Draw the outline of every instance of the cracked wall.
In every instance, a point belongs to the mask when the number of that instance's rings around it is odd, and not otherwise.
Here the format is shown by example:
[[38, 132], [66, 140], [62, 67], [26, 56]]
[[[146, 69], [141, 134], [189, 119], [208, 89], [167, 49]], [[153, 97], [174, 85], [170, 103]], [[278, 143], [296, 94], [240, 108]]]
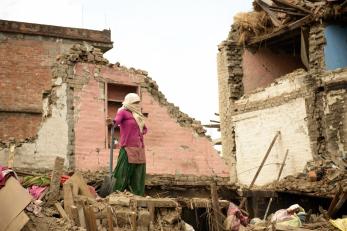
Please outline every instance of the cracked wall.
[[[16, 146], [14, 163], [14, 167], [31, 168], [33, 167], [38, 168], [51, 168], [57, 155], [66, 159], [68, 148], [68, 135], [67, 112], [67, 92], [68, 88], [66, 83], [63, 82], [61, 77], [51, 79], [54, 81], [51, 91], [43, 97], [43, 116], [41, 124], [38, 130], [36, 139], [28, 142], [16, 142]], [[0, 150], [0, 163], [7, 166], [7, 160], [9, 152], [9, 148], [6, 147]], [[68, 166], [68, 162], [64, 163]]]

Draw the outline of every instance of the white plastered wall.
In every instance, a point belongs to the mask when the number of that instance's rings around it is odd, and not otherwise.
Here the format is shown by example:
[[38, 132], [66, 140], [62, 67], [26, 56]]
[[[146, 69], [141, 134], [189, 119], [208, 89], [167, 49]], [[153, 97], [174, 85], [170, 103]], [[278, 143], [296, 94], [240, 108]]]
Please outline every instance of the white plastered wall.
[[245, 113], [233, 117], [233, 121], [235, 128], [236, 152], [237, 164], [236, 166], [239, 183], [249, 185], [251, 182], [271, 142], [277, 131], [281, 132], [270, 153], [266, 162], [255, 183], [257, 185], [263, 185], [271, 182], [276, 179], [284, 156], [287, 149], [289, 149], [289, 154], [281, 177], [298, 173], [302, 171], [307, 161], [312, 160], [312, 153], [308, 133], [306, 118], [305, 100], [302, 98], [298, 98], [282, 105], [270, 108]]

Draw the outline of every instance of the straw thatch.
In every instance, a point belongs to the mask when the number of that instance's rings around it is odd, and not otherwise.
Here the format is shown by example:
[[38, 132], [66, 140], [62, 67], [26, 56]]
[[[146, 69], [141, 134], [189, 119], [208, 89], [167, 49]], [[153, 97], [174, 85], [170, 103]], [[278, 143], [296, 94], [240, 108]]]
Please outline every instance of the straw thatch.
[[269, 18], [267, 14], [263, 11], [259, 12], [255, 11], [253, 12], [243, 13], [239, 13], [234, 16], [234, 26], [237, 27], [238, 35], [238, 39], [237, 43], [240, 45], [245, 44], [251, 37], [256, 36], [257, 36], [263, 33], [267, 30], [269, 23]]

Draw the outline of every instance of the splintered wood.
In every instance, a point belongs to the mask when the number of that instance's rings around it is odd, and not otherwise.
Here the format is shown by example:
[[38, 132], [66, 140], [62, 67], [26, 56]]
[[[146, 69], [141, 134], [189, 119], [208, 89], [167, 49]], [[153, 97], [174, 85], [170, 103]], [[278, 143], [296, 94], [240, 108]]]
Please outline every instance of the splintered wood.
[[64, 163], [65, 159], [61, 157], [56, 157], [52, 174], [51, 179], [50, 187], [48, 197], [48, 204], [54, 204], [59, 199], [60, 195], [60, 180], [64, 170]]

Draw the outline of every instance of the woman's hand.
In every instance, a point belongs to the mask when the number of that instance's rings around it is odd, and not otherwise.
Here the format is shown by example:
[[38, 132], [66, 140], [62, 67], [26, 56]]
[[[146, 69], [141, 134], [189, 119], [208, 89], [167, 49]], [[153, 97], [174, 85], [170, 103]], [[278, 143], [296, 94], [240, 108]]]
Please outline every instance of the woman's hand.
[[109, 117], [107, 117], [106, 122], [107, 125], [111, 125], [113, 122], [111, 118]]

